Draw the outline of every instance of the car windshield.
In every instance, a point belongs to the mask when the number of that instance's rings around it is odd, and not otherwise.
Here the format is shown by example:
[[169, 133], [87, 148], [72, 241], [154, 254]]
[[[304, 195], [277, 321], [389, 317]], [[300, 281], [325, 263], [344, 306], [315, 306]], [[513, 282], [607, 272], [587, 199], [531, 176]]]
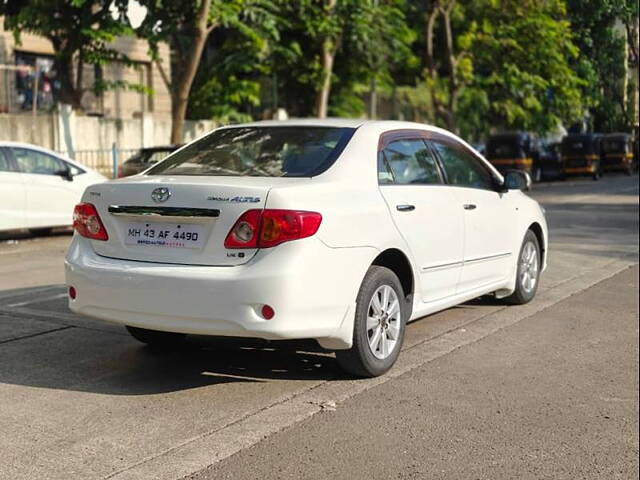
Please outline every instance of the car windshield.
[[318, 175], [330, 167], [340, 154], [356, 129], [350, 128], [290, 126], [292, 127], [237, 127], [217, 130], [170, 156], [148, 171], [147, 175], [235, 176], [284, 177], [308, 177]]

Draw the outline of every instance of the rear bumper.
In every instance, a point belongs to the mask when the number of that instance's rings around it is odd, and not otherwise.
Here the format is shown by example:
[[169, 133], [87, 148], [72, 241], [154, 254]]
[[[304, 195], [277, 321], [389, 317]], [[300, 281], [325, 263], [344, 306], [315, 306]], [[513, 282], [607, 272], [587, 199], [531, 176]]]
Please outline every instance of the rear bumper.
[[[334, 249], [328, 247], [316, 238], [304, 239], [261, 251], [247, 264], [233, 267], [215, 267], [165, 264], [113, 259], [97, 255], [87, 240], [76, 235], [65, 260], [66, 282], [77, 290], [76, 300], [69, 300], [70, 309], [76, 313], [112, 322], [157, 330], [194, 334], [285, 339], [315, 338], [345, 348], [351, 344], [351, 328], [345, 322], [352, 326], [353, 307], [360, 283], [376, 251], [369, 247]], [[259, 312], [266, 303], [275, 309], [275, 316], [268, 321]]]

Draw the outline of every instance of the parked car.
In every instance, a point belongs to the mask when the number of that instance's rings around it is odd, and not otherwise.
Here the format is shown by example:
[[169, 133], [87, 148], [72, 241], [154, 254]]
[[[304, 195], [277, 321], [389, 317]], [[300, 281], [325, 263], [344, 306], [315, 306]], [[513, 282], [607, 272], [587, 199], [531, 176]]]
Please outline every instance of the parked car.
[[579, 134], [570, 134], [563, 137], [561, 144], [561, 153], [564, 176], [591, 175], [593, 180], [597, 180], [601, 177], [603, 164], [601, 139], [603, 135], [596, 133], [583, 133]]
[[16, 229], [30, 229], [37, 233], [44, 233], [54, 227], [71, 226], [73, 208], [79, 201], [87, 186], [106, 181], [104, 176], [84, 166], [51, 151], [33, 145], [7, 142], [0, 142], [0, 231]]
[[182, 149], [139, 176], [91, 186], [75, 210], [75, 234], [65, 261], [70, 309], [76, 313], [126, 325], [130, 333], [141, 342], [161, 346], [179, 341], [187, 334], [221, 335], [270, 339], [316, 339], [322, 347], [336, 351], [337, 362], [347, 371], [358, 376], [377, 376], [391, 368], [401, 351], [406, 322], [489, 293], [514, 305], [528, 302], [535, 296], [540, 274], [546, 267], [548, 241], [544, 212], [538, 203], [520, 191], [531, 184], [527, 173], [513, 170], [504, 177], [462, 139], [444, 130], [410, 122], [313, 119], [263, 122], [219, 128]]
[[531, 175], [535, 181], [541, 180], [542, 172], [539, 163], [540, 152], [541, 148], [539, 140], [533, 135], [527, 132], [508, 132], [490, 136], [486, 146], [486, 157], [492, 165], [498, 169], [501, 173], [514, 169], [525, 171]]
[[140, 149], [138, 152], [118, 166], [118, 178], [126, 177], [137, 174], [147, 169], [153, 165], [167, 157], [171, 153], [181, 147], [181, 145], [170, 145], [168, 146], [163, 146], [144, 148]]
[[632, 135], [625, 133], [613, 133], [602, 136], [603, 164], [603, 171], [623, 171], [628, 175], [632, 175], [634, 168], [634, 147]]

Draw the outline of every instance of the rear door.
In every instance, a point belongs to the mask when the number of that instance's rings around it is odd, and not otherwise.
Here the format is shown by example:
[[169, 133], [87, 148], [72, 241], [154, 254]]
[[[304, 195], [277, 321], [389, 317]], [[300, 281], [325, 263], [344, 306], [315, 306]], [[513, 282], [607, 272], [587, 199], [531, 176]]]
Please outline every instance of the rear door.
[[510, 205], [507, 193], [499, 193], [495, 187], [495, 181], [489, 169], [470, 151], [453, 139], [444, 138], [431, 141], [444, 167], [448, 182], [452, 187], [454, 194], [454, 209], [464, 214], [464, 264], [458, 290], [460, 294], [504, 279], [511, 270], [514, 252], [512, 250], [514, 243], [513, 233], [515, 222], [515, 208]]
[[82, 193], [79, 186], [64, 178], [59, 174], [68, 168], [60, 159], [41, 151], [20, 147], [12, 147], [11, 152], [15, 162], [22, 173], [26, 190], [26, 197], [25, 220], [28, 228], [71, 225], [73, 208], [78, 201]]
[[25, 188], [24, 181], [21, 174], [17, 170], [10, 156], [4, 147], [0, 147], [0, 231], [25, 227]]
[[409, 131], [405, 133], [390, 133], [382, 137], [382, 147], [378, 159], [378, 166], [380, 190], [386, 202], [395, 224], [407, 243], [413, 257], [414, 264], [419, 270], [420, 292], [424, 302], [435, 301], [455, 294], [462, 266], [463, 246], [463, 212], [457, 208], [452, 189], [444, 184], [442, 174], [433, 154], [423, 139], [422, 134]]

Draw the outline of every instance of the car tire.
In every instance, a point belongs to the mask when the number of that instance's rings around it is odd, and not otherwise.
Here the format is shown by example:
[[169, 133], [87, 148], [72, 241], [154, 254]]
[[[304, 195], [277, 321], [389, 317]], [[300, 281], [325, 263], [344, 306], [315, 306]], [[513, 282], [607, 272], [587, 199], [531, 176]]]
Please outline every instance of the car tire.
[[147, 344], [153, 347], [162, 348], [170, 348], [179, 345], [185, 338], [187, 334], [180, 333], [160, 331], [153, 330], [130, 326], [125, 326], [130, 335], [140, 342]]
[[361, 285], [356, 301], [356, 306], [353, 335], [353, 343], [350, 349], [336, 351], [336, 359], [341, 368], [348, 373], [360, 377], [374, 377], [382, 375], [390, 369], [398, 358], [403, 342], [406, 323], [410, 310], [409, 303], [398, 278], [390, 269], [379, 266], [370, 266]]
[[528, 303], [534, 298], [538, 288], [541, 266], [541, 249], [537, 238], [533, 231], [528, 230], [524, 238], [518, 255], [516, 277], [516, 287], [513, 293], [504, 299], [505, 302], [512, 305], [520, 305]]

